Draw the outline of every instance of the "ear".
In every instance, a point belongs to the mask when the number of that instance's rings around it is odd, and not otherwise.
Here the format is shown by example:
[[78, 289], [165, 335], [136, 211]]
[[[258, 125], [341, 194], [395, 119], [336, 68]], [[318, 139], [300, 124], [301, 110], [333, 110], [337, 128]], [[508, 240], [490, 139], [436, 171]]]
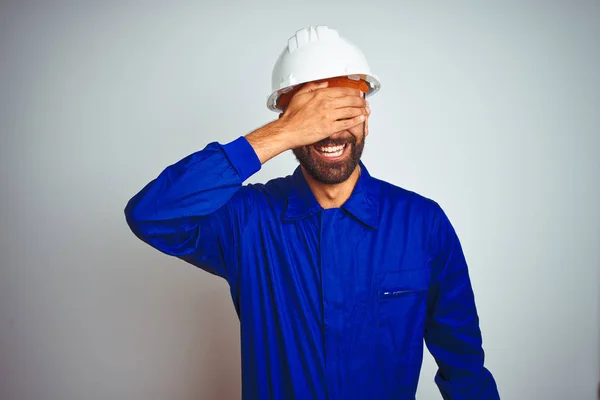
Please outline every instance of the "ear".
[[280, 119], [283, 115], [283, 113], [280, 113], [278, 118]]

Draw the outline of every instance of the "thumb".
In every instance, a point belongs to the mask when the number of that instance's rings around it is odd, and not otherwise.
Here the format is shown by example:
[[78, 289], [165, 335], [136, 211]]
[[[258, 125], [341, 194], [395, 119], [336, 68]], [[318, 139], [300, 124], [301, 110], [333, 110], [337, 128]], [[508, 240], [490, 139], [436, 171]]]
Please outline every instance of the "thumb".
[[298, 90], [297, 94], [307, 93], [313, 91], [327, 87], [329, 82], [327, 81], [326, 81], [318, 83], [319, 82], [309, 82], [303, 85], [300, 90]]

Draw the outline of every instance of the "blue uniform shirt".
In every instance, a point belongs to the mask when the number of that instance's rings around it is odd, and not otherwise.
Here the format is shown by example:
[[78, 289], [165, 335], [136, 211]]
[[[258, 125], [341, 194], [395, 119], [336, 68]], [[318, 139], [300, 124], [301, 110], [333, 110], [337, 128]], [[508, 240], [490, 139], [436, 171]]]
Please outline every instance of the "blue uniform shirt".
[[372, 177], [361, 162], [362, 173], [349, 199], [340, 208], [324, 209], [317, 202], [298, 167], [293, 175], [275, 179], [265, 184], [242, 184], [262, 167], [260, 161], [245, 137], [241, 137], [227, 144], [212, 143], [167, 168], [130, 200], [125, 209], [126, 219], [134, 234], [153, 247], [227, 280], [240, 324], [242, 360], [242, 394], [244, 399], [359, 399], [363, 400], [414, 399], [422, 362], [424, 341], [440, 367], [434, 379], [445, 399], [499, 399], [494, 378], [484, 366], [484, 355], [478, 317], [466, 262], [457, 236], [444, 212], [434, 201]]

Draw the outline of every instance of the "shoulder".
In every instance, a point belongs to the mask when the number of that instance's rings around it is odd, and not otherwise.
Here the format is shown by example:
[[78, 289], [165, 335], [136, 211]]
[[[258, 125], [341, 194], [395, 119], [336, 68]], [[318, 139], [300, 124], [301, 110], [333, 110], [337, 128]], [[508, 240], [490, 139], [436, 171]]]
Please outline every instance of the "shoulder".
[[382, 180], [378, 180], [381, 189], [380, 200], [380, 210], [387, 224], [398, 224], [409, 227], [414, 232], [423, 239], [423, 246], [428, 252], [437, 251], [444, 246], [457, 239], [456, 234], [444, 210], [437, 201], [417, 192], [404, 188]]
[[377, 178], [372, 178], [375, 187], [378, 187], [377, 191], [379, 192], [380, 206], [385, 209], [401, 209], [433, 219], [440, 212], [441, 207], [435, 200], [415, 191], [406, 188]]
[[272, 205], [281, 204], [285, 202], [288, 196], [290, 190], [292, 179], [291, 175], [271, 179], [263, 183], [253, 183], [242, 186], [242, 190], [252, 195], [256, 201]]

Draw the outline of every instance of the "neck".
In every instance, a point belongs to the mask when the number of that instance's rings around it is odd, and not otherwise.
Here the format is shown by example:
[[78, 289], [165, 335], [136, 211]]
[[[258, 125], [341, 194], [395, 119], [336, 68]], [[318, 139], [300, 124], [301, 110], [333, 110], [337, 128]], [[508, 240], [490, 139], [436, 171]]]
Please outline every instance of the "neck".
[[360, 175], [360, 165], [358, 165], [347, 180], [338, 184], [325, 184], [316, 180], [302, 167], [301, 170], [306, 181], [317, 201], [324, 209], [334, 208], [338, 208], [345, 203], [352, 193]]

